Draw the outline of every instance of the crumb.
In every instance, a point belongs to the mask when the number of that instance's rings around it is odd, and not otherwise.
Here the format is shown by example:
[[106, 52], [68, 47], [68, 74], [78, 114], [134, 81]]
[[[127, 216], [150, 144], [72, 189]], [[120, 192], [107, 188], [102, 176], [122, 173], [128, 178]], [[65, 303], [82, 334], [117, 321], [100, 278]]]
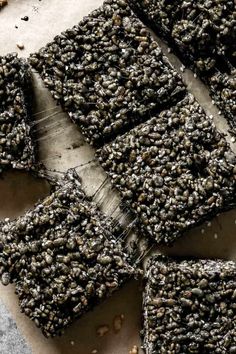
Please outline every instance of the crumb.
[[75, 149], [80, 147], [81, 145], [81, 143], [75, 142], [71, 144], [72, 149]]
[[25, 16], [21, 18], [21, 20], [26, 21], [30, 20], [29, 19], [29, 17], [27, 16]]

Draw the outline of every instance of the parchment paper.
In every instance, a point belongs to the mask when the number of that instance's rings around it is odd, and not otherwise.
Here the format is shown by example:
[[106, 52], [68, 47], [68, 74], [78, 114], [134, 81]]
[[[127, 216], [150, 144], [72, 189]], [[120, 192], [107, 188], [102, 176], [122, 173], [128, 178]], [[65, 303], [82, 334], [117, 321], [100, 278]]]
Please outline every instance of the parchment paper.
[[[13, 286], [7, 287], [0, 286], [0, 298], [8, 308], [16, 322], [19, 329], [34, 354], [89, 354], [93, 349], [97, 349], [99, 354], [128, 354], [133, 345], [140, 345], [139, 333], [141, 326], [141, 298], [140, 283], [132, 281], [110, 299], [75, 323], [62, 337], [53, 339], [45, 339], [41, 333], [27, 317], [20, 313]], [[20, 56], [27, 57], [30, 53], [38, 50], [59, 33], [75, 24], [92, 10], [102, 4], [102, 0], [9, 0], [9, 4], [0, 12], [0, 56], [13, 51], [18, 51]], [[34, 112], [39, 122], [36, 126], [40, 158], [49, 169], [55, 169], [63, 172], [69, 168], [88, 162], [94, 158], [93, 150], [85, 143], [78, 129], [53, 101], [50, 94], [44, 87], [37, 74], [34, 74], [34, 89], [35, 93]], [[218, 257], [228, 259], [236, 259], [236, 215], [235, 210], [216, 217], [211, 223], [205, 224], [188, 233], [176, 242], [172, 248], [163, 247], [160, 251], [174, 255], [189, 255], [201, 257]], [[49, 193], [49, 188], [46, 182], [38, 180], [22, 172], [8, 172], [0, 181], [0, 219], [8, 217], [14, 218], [22, 214], [33, 205], [36, 201]], [[218, 128], [227, 133], [227, 127], [225, 120], [219, 116], [217, 108], [213, 106], [206, 89], [187, 69], [182, 75], [190, 90], [197, 98], [209, 114], [213, 114]], [[88, 194], [94, 193], [105, 178], [105, 174], [99, 165], [92, 163], [78, 169], [85, 189]], [[107, 212], [119, 202], [118, 196], [111, 192], [108, 184], [98, 198], [103, 209]], [[114, 316], [124, 314], [125, 318], [123, 327], [118, 334], [113, 334], [112, 325]], [[109, 333], [101, 338], [96, 335], [96, 327], [105, 324], [110, 325]], [[167, 53], [167, 47], [160, 42], [171, 61], [179, 70], [181, 63], [171, 54]], [[21, 51], [16, 47], [17, 42], [22, 42], [26, 48]], [[29, 21], [25, 22], [20, 19], [25, 16], [29, 16]], [[235, 149], [230, 137], [228, 137], [230, 144]], [[52, 109], [46, 113], [37, 113]], [[12, 353], [2, 353], [0, 348], [0, 354], [14, 354]], [[48, 117], [52, 113], [57, 113], [53, 116]], [[49, 117], [43, 121], [39, 119]]]

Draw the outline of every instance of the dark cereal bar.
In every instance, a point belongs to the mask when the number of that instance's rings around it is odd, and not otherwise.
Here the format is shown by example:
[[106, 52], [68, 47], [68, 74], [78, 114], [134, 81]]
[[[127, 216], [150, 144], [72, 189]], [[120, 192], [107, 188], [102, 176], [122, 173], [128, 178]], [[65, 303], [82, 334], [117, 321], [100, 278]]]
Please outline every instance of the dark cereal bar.
[[70, 116], [80, 127], [88, 142], [96, 146], [100, 146], [139, 123], [147, 119], [152, 112], [174, 104], [185, 94], [185, 88], [178, 74], [171, 66], [159, 47], [139, 20], [132, 12], [126, 2], [122, 0], [107, 0], [102, 6], [83, 19], [78, 25], [64, 32], [37, 53], [30, 56], [30, 64], [40, 73], [46, 85]]
[[231, 354], [236, 353], [236, 266], [235, 262], [218, 260], [170, 260], [159, 255], [149, 260], [145, 277], [145, 287], [143, 297], [143, 329], [142, 333], [144, 340], [143, 344], [146, 354]]
[[35, 161], [35, 157], [33, 145], [30, 132], [30, 116], [30, 109], [29, 104], [31, 96], [30, 93], [30, 70], [28, 65], [25, 60], [17, 58], [17, 54], [9, 54], [4, 57], [0, 56], [0, 171], [5, 168], [10, 167], [20, 169], [31, 169], [34, 165]]
[[88, 200], [82, 191], [78, 177], [73, 172], [69, 172], [62, 185], [58, 187], [49, 197], [37, 204], [35, 208], [16, 220], [3, 223], [1, 227], [0, 238], [0, 271], [2, 283], [6, 285], [14, 283], [20, 306], [22, 312], [29, 316], [47, 337], [57, 335], [75, 319], [79, 317], [115, 291], [130, 277], [136, 273], [131, 265], [131, 257], [124, 247], [124, 243], [116, 238], [120, 233], [119, 226], [113, 224], [111, 220], [101, 213], [93, 203]]
[[147, 24], [153, 28], [157, 34], [164, 38], [177, 53], [185, 63], [194, 69], [209, 86], [211, 95], [213, 99], [228, 120], [232, 128], [236, 129], [236, 2], [233, 0], [172, 0], [129, 0], [131, 6]]
[[210, 218], [218, 213], [235, 205], [236, 177], [235, 156], [229, 147], [223, 135], [218, 132], [212, 120], [204, 112], [192, 95], [188, 95], [174, 107], [164, 111], [98, 150], [97, 155], [104, 169], [111, 178], [112, 185], [120, 191], [124, 204], [128, 205], [136, 215], [141, 230], [159, 243], [171, 243], [185, 231]]

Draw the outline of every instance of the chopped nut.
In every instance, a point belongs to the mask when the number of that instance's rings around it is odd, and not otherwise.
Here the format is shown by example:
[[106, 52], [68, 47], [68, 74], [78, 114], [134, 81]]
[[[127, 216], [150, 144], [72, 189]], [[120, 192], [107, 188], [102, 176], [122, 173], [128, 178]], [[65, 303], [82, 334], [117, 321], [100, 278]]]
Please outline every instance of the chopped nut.
[[102, 337], [108, 333], [109, 331], [109, 326], [107, 325], [102, 325], [98, 327], [96, 333], [97, 331], [97, 335], [101, 337]]

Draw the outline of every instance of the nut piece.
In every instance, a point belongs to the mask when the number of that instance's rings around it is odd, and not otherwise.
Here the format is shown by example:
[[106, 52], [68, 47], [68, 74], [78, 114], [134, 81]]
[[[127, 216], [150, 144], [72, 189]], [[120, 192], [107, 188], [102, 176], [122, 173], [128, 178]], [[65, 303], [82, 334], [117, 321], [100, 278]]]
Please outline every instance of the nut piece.
[[114, 317], [113, 322], [113, 328], [115, 333], [121, 332], [119, 331], [121, 330], [123, 323], [124, 319], [124, 315], [122, 314], [120, 315], [118, 315]]
[[129, 352], [129, 354], [138, 354], [139, 350], [139, 349], [136, 345], [134, 346], [133, 347]]
[[96, 331], [96, 332], [99, 337], [103, 337], [105, 335], [109, 332], [109, 326], [107, 325], [102, 325], [98, 327]]

